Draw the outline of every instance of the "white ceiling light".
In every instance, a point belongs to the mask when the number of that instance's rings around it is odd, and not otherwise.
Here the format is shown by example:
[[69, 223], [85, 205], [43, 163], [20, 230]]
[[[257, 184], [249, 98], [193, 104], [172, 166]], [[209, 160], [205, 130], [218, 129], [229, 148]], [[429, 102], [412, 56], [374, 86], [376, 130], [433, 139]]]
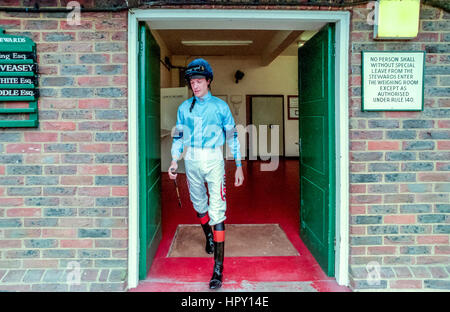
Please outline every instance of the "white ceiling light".
[[240, 40], [242, 41], [236, 40], [218, 40], [214, 41], [214, 40], [193, 41], [188, 41], [185, 40], [181, 41], [182, 44], [188, 46], [243, 46], [252, 44], [254, 42], [251, 40]]

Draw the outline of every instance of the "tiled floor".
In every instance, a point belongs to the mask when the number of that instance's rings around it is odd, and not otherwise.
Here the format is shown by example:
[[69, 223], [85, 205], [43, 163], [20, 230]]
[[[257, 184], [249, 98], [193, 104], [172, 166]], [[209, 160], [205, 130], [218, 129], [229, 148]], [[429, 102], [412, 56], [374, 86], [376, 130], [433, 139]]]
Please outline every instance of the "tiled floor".
[[[280, 225], [301, 256], [265, 257], [225, 257], [224, 266], [224, 285], [219, 291], [349, 291], [349, 289], [338, 285], [334, 278], [327, 277], [299, 237], [299, 180], [298, 161], [293, 159], [281, 160], [277, 171], [260, 171], [260, 161], [245, 162], [243, 167], [245, 180], [241, 187], [234, 187], [234, 173], [235, 167], [232, 161], [227, 161], [226, 166], [227, 196], [227, 217], [226, 224], [251, 224], [276, 223]], [[184, 173], [179, 175], [177, 179], [182, 199], [182, 209], [178, 205], [174, 184], [163, 172], [162, 177], [162, 223], [163, 237], [150, 270], [146, 279], [140, 282], [139, 286], [131, 291], [209, 291], [208, 284], [212, 273], [213, 261], [212, 257], [198, 257], [168, 258], [167, 255], [178, 224], [199, 224], [190, 201]]]

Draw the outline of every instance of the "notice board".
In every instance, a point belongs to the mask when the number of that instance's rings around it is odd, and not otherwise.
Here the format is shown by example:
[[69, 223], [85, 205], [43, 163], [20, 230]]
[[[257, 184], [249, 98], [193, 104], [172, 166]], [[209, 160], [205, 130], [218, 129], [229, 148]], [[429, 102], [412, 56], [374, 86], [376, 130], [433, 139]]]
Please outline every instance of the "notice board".
[[38, 105], [37, 103], [39, 95], [38, 84], [38, 68], [36, 52], [36, 44], [29, 38], [23, 36], [7, 35], [0, 27], [0, 127], [38, 127]]
[[423, 110], [424, 100], [424, 77], [425, 55], [425, 51], [362, 51], [362, 111], [419, 111]]

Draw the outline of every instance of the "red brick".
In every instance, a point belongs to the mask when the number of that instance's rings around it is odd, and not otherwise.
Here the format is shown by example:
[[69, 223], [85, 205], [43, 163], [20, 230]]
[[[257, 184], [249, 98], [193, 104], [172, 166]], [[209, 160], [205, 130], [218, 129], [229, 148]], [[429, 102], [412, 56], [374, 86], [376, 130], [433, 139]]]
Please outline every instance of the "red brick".
[[94, 181], [92, 176], [62, 176], [61, 179], [61, 185], [93, 185], [93, 181]]
[[128, 151], [128, 145], [126, 144], [112, 144], [111, 151], [117, 153], [127, 153]]
[[394, 289], [420, 289], [423, 287], [422, 282], [423, 284], [422, 280], [393, 280], [391, 281], [390, 282], [390, 287]]
[[434, 248], [436, 256], [437, 255], [450, 255], [450, 246], [446, 245], [444, 246], [435, 246]]
[[58, 67], [56, 66], [48, 66], [40, 65], [39, 68], [39, 73], [42, 75], [55, 75], [55, 77], [58, 73]]
[[362, 130], [364, 131], [358, 130], [350, 130], [350, 138], [353, 140], [372, 140], [381, 139], [383, 136], [383, 132], [381, 131], [376, 131]]
[[441, 128], [450, 128], [450, 120], [439, 120], [438, 123], [438, 127]]
[[92, 133], [77, 132], [75, 133], [61, 133], [61, 142], [85, 142], [92, 141]]
[[418, 236], [417, 239], [418, 244], [449, 244], [449, 236], [447, 235], [430, 235], [428, 236]]
[[448, 98], [441, 98], [439, 99], [438, 100], [438, 106], [441, 107], [450, 107], [450, 99]]
[[411, 119], [418, 118], [420, 115], [421, 117], [421, 112], [414, 112], [400, 111], [398, 112], [386, 112], [384, 113], [386, 118], [413, 118]]
[[21, 21], [19, 20], [1, 19], [0, 20], [0, 27], [6, 29], [11, 30], [16, 29], [20, 29]]
[[24, 199], [22, 198], [3, 198], [0, 203], [0, 206], [3, 207], [21, 206], [25, 205], [24, 204]]
[[42, 232], [42, 237], [49, 238], [73, 238], [77, 237], [77, 230], [75, 229], [43, 229]]
[[26, 144], [20, 143], [18, 144], [7, 144], [6, 147], [6, 152], [9, 153], [40, 153], [41, 151], [41, 144]]
[[365, 172], [366, 170], [367, 164], [363, 163], [350, 163], [350, 172]]
[[127, 32], [125, 31], [120, 31], [111, 34], [111, 40], [116, 41], [126, 41], [128, 37], [127, 36]]
[[80, 152], [87, 153], [101, 153], [110, 152], [111, 148], [111, 144], [93, 143], [94, 144], [80, 144]]
[[106, 99], [82, 99], [84, 100], [79, 100], [79, 104], [78, 104], [80, 109], [84, 109], [103, 108], [109, 108], [110, 106], [110, 100]]
[[24, 140], [27, 142], [57, 142], [58, 138], [58, 133], [48, 133], [40, 131], [38, 132], [25, 132], [24, 135]]
[[350, 150], [355, 151], [362, 151], [366, 150], [366, 142], [364, 141], [354, 141], [350, 142]]
[[382, 196], [380, 195], [354, 195], [356, 196], [351, 196], [350, 203], [355, 204], [364, 204], [381, 203], [382, 201]]
[[61, 218], [59, 222], [59, 226], [62, 227], [75, 228], [75, 229], [79, 228], [88, 227], [92, 227], [94, 223], [92, 218]]
[[40, 217], [41, 215], [41, 208], [9, 208], [11, 209], [7, 209], [7, 216], [10, 217]]
[[397, 247], [395, 246], [377, 246], [375, 247], [368, 247], [368, 255], [392, 255], [396, 253]]
[[[36, 49], [39, 53], [46, 52], [58, 52], [59, 45], [56, 43], [48, 43], [36, 42]], [[39, 60], [39, 56], [38, 54], [38, 58]]]
[[446, 172], [444, 173], [418, 173], [418, 181], [431, 182], [450, 182], [450, 174]]
[[417, 37], [410, 41], [413, 42], [438, 42], [439, 40], [439, 33], [433, 32], [419, 32], [417, 35]]
[[366, 233], [366, 226], [352, 226], [354, 225], [350, 226], [350, 234], [353, 235], [365, 235]]
[[1, 241], [0, 239], [0, 249], [3, 248], [21, 248], [22, 246], [22, 241], [20, 240], [6, 240], [2, 239]]
[[123, 130], [127, 131], [128, 129], [128, 122], [124, 121], [126, 122], [112, 122], [112, 130], [115, 131]]
[[80, 239], [76, 240], [61, 240], [60, 243], [60, 247], [63, 248], [93, 248], [93, 240], [91, 239]]
[[350, 254], [353, 255], [366, 255], [366, 247], [354, 247], [350, 246]]
[[27, 30], [31, 30], [35, 31], [38, 30], [56, 30], [58, 27], [58, 21], [56, 20], [45, 20], [41, 19], [43, 20], [29, 20], [24, 22], [24, 29]]
[[45, 130], [57, 130], [68, 131], [72, 131], [76, 130], [76, 123], [72, 122], [62, 122], [52, 121], [50, 122], [41, 122], [42, 128]]
[[125, 53], [114, 53], [112, 57], [112, 63], [117, 64], [124, 63], [128, 63], [128, 55]]
[[126, 229], [112, 229], [112, 238], [128, 238], [128, 230]]
[[446, 264], [450, 263], [450, 257], [448, 256], [418, 256], [416, 259], [416, 261], [418, 265], [427, 264]]
[[124, 165], [113, 165], [112, 168], [112, 174], [115, 175], [127, 175], [128, 171], [128, 166]]
[[79, 187], [78, 190], [78, 195], [81, 196], [110, 196], [110, 187]]
[[437, 162], [436, 165], [436, 170], [440, 171], [444, 171], [449, 170], [446, 168], [450, 168], [450, 163], [448, 162]]
[[127, 21], [121, 18], [122, 19], [114, 19], [102, 20], [95, 23], [95, 29], [98, 30], [122, 30], [127, 28]]
[[81, 20], [80, 18], [80, 25], [71, 25], [66, 21], [60, 21], [60, 28], [63, 30], [81, 30], [92, 29], [93, 27], [93, 22], [82, 18]]
[[438, 150], [450, 150], [450, 141], [439, 141], [438, 140], [437, 145]]
[[23, 268], [49, 268], [53, 269], [58, 267], [58, 264], [59, 260], [34, 260], [30, 260], [24, 259], [23, 262]]
[[4, 235], [5, 238], [17, 238], [17, 231], [19, 231], [20, 232], [22, 237], [31, 238], [41, 237], [41, 230], [39, 229], [25, 229], [21, 228], [23, 229], [5, 230]]
[[350, 193], [366, 193], [367, 190], [365, 189], [367, 188], [366, 185], [350, 185]]
[[42, 98], [39, 103], [39, 107], [41, 108], [58, 109], [73, 109], [77, 108], [77, 104], [78, 100], [76, 99], [60, 99], [46, 98]]
[[69, 43], [60, 43], [60, 48], [61, 52], [74, 52], [72, 53], [79, 52], [93, 52], [93, 43], [85, 43], [75, 42], [71, 42]]
[[128, 77], [126, 76], [114, 76], [112, 80], [113, 84], [116, 86], [127, 86], [128, 84]]
[[388, 216], [384, 216], [384, 223], [387, 224], [412, 224], [416, 223], [416, 216], [414, 215], [386, 215]]
[[128, 187], [113, 187], [111, 188], [112, 194], [112, 196], [128, 196]]
[[110, 80], [110, 79], [111, 78], [102, 76], [100, 77], [79, 77], [77, 80], [79, 86], [107, 86], [111, 85]]
[[369, 141], [368, 144], [368, 150], [399, 150], [400, 146], [400, 142], [398, 141]]
[[[51, 163], [53, 164], [60, 163], [60, 155], [55, 153], [56, 154], [51, 155], [47, 154], [30, 154], [25, 156], [25, 163], [30, 164], [43, 164], [43, 163], [47, 164]], [[45, 151], [45, 146], [44, 149]]]
[[79, 173], [82, 174], [87, 174], [102, 175], [106, 175], [110, 174], [109, 166], [107, 165], [80, 165], [79, 168]]

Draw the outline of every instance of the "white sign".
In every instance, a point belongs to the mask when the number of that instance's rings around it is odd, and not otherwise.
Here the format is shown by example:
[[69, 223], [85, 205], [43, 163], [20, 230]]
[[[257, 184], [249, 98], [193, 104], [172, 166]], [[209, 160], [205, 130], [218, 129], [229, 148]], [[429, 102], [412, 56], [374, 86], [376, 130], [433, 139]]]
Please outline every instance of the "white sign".
[[419, 111], [423, 109], [423, 81], [425, 58], [425, 52], [421, 51], [414, 52], [392, 51], [362, 51], [362, 110], [379, 110], [400, 111], [415, 110]]

